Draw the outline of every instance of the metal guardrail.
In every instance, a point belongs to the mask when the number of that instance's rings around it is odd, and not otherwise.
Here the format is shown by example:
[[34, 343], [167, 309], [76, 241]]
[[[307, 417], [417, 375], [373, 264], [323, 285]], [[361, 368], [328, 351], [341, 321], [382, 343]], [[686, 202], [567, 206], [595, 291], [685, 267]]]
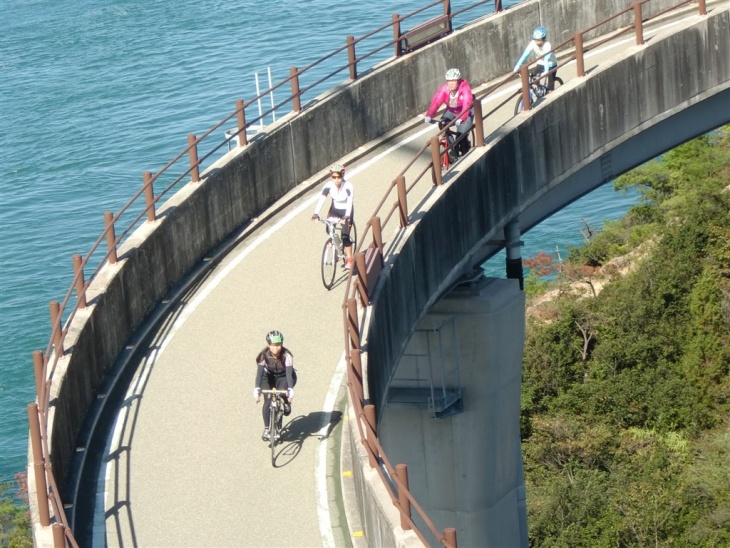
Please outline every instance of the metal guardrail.
[[[406, 229], [414, 215], [408, 211], [408, 194], [430, 172], [433, 186], [442, 184], [440, 161], [439, 136], [449, 130], [447, 126], [420, 148], [393, 181], [372, 215], [359, 239], [354, 254], [356, 268], [351, 271], [346, 281], [343, 309], [344, 336], [348, 390], [361, 442], [368, 454], [370, 466], [377, 471], [401, 516], [401, 529], [412, 530], [425, 545], [431, 545], [413, 523], [411, 508], [414, 507], [438, 543], [450, 547], [456, 547], [456, 531], [452, 527], [440, 532], [418, 504], [408, 488], [407, 466], [403, 464], [392, 466], [378, 440], [375, 405], [365, 402], [359, 310], [372, 304], [371, 297], [384, 266], [384, 259], [392, 249], [384, 249], [383, 230], [398, 212], [399, 231]], [[630, 7], [587, 29], [576, 33], [569, 39], [554, 48], [554, 52], [569, 51], [554, 71], [575, 60], [578, 78], [585, 76], [584, 54], [625, 33], [635, 31], [635, 45], [644, 44], [643, 23], [688, 5], [697, 3], [699, 15], [706, 15], [706, 0], [684, 0], [646, 19], [642, 18], [642, 6], [652, 0], [641, 0], [633, 3]], [[484, 119], [522, 92], [525, 110], [529, 112], [528, 67], [536, 64], [536, 60], [520, 69], [521, 91], [511, 94], [486, 114], [482, 112], [481, 100], [515, 79], [514, 73], [509, 75], [475, 96], [473, 104], [462, 112], [474, 107], [475, 117], [476, 147], [484, 147]], [[584, 35], [601, 27], [627, 13], [633, 13], [633, 23], [592, 42], [588, 47], [584, 42]], [[429, 148], [431, 148], [431, 160], [425, 168], [415, 174], [412, 183], [406, 185], [406, 175]], [[383, 210], [387, 200], [395, 200], [390, 209]], [[371, 239], [365, 250], [361, 249], [369, 234]]]
[[[61, 496], [52, 467], [48, 442], [48, 424], [50, 409], [50, 393], [59, 361], [66, 355], [65, 342], [69, 326], [79, 310], [86, 309], [86, 290], [105, 264], [115, 264], [117, 260], [117, 248], [144, 220], [152, 222], [156, 220], [156, 205], [183, 181], [200, 182], [200, 173], [203, 163], [221, 150], [226, 151], [230, 140], [237, 139], [239, 146], [247, 146], [246, 128], [264, 123], [264, 118], [284, 105], [291, 104], [293, 113], [302, 111], [302, 96], [346, 70], [351, 81], [358, 78], [358, 65], [384, 50], [395, 46], [395, 59], [401, 55], [400, 44], [402, 39], [401, 24], [429, 9], [441, 6], [450, 19], [457, 15], [492, 2], [492, 0], [481, 0], [456, 13], [451, 13], [450, 0], [437, 0], [404, 16], [394, 15], [391, 22], [356, 39], [347, 35], [346, 44], [302, 69], [291, 67], [289, 77], [248, 101], [237, 100], [235, 110], [200, 136], [188, 134], [188, 146], [154, 174], [148, 171], [142, 172], [143, 185], [115, 215], [109, 211], [104, 212], [105, 228], [85, 256], [77, 255], [72, 256], [74, 278], [62, 301], [52, 300], [50, 304], [51, 335], [45, 351], [36, 350], [32, 354], [37, 396], [37, 401], [26, 406], [29, 420], [31, 449], [40, 525], [52, 528], [54, 546], [78, 546], [65, 514]], [[291, 96], [248, 122], [245, 113], [247, 109], [286, 84], [291, 84]], [[348, 62], [305, 87], [300, 87], [300, 77], [346, 50]], [[233, 118], [237, 121], [237, 131], [199, 157], [199, 145]], [[364, 40], [387, 31], [392, 31], [393, 38], [358, 58], [355, 47]], [[172, 167], [178, 165], [186, 155], [189, 159], [189, 166], [156, 194], [153, 187], [164, 175], [169, 176]], [[117, 234], [117, 225], [124, 214], [133, 215], [132, 220]], [[84, 268], [91, 264], [93, 258], [97, 265], [87, 280], [84, 276]], [[135, 215], [131, 209], [140, 201], [144, 196], [144, 207]], [[68, 308], [75, 291], [78, 300], [73, 307]], [[501, 11], [501, 0], [494, 0], [495, 11]], [[102, 242], [106, 242], [106, 252], [100, 251]], [[64, 322], [63, 317], [68, 310], [68, 314]]]
[[[143, 187], [115, 214], [104, 212], [105, 228], [85, 256], [73, 255], [74, 278], [62, 302], [51, 301], [49, 306], [52, 330], [45, 352], [35, 350], [32, 355], [38, 401], [27, 406], [40, 525], [52, 528], [54, 546], [78, 546], [65, 515], [60, 493], [51, 465], [48, 442], [49, 396], [59, 360], [65, 356], [64, 342], [71, 322], [79, 310], [86, 308], [86, 291], [105, 263], [117, 263], [117, 247], [144, 219], [156, 221], [155, 205], [185, 179], [199, 183], [201, 164], [237, 137], [241, 147], [247, 145], [246, 129], [260, 122], [273, 111], [291, 102], [294, 113], [302, 110], [301, 99], [304, 94], [345, 70], [353, 80], [357, 79], [357, 65], [388, 47], [395, 47], [395, 58], [402, 54], [400, 24], [430, 8], [441, 5], [449, 19], [492, 1], [483, 0], [452, 14], [449, 0], [438, 0], [402, 17], [394, 15], [391, 22], [357, 39], [348, 35], [346, 45], [302, 69], [292, 67], [289, 77], [249, 101], [237, 100], [234, 112], [200, 136], [188, 135], [188, 146], [156, 173], [143, 172]], [[428, 544], [411, 519], [411, 506], [415, 508], [438, 541], [445, 546], [456, 546], [456, 529], [437, 530], [408, 490], [407, 470], [404, 465], [391, 466], [377, 438], [374, 407], [364, 404], [360, 355], [357, 301], [363, 306], [369, 305], [370, 292], [377, 281], [385, 254], [381, 230], [398, 210], [401, 230], [409, 223], [407, 195], [430, 169], [434, 185], [442, 183], [438, 159], [438, 135], [429, 141], [397, 176], [366, 226], [361, 242], [370, 231], [373, 241], [364, 253], [359, 243], [355, 254], [358, 276], [355, 282], [348, 277], [344, 302], [345, 340], [350, 398], [356, 412], [359, 434], [370, 457], [370, 464], [377, 469], [401, 514], [401, 524], [404, 529], [412, 529], [423, 542]], [[572, 43], [576, 53], [558, 65], [576, 60], [579, 76], [584, 75], [582, 54], [604, 42], [594, 43], [589, 49], [583, 46], [583, 35], [630, 11], [634, 11], [634, 24], [620, 31], [625, 32], [635, 29], [638, 44], [643, 44], [643, 21], [640, 6], [652, 0], [643, 0], [610, 18], [583, 31], [556, 47], [556, 52]], [[299, 77], [343, 51], [347, 51], [348, 63], [304, 88], [300, 88]], [[291, 85], [292, 95], [251, 121], [246, 121], [245, 110], [287, 83]], [[235, 116], [239, 130], [201, 157], [198, 156], [198, 146]], [[476, 143], [484, 142], [483, 125], [485, 116], [481, 111], [481, 99], [515, 78], [510, 74], [474, 99]], [[393, 30], [393, 39], [360, 57], [356, 57], [355, 46], [363, 40], [389, 29]], [[186, 155], [190, 166], [156, 195], [154, 184]], [[406, 187], [405, 174], [428, 147], [432, 148], [432, 162]], [[144, 207], [117, 236], [116, 229], [121, 216], [128, 212], [144, 195]], [[379, 212], [395, 187], [398, 199], [381, 223]], [[84, 277], [84, 269], [94, 257], [98, 264], [87, 281]], [[527, 70], [524, 66], [521, 73], [523, 95], [527, 93]], [[686, 0], [658, 14], [652, 18], [697, 1]], [[77, 299], [64, 323], [62, 319], [75, 291]], [[699, 14], [706, 14], [705, 0], [699, 0]], [[99, 249], [105, 240], [107, 251], [99, 258]], [[494, 0], [495, 12], [501, 11], [501, 0]], [[389, 487], [397, 485], [397, 496]]]

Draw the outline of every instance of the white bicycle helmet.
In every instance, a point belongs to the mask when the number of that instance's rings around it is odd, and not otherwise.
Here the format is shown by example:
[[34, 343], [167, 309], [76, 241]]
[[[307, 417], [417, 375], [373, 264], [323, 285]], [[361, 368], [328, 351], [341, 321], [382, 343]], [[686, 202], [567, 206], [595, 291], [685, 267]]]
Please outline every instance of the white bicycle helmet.
[[452, 68], [446, 71], [445, 78], [447, 81], [452, 80], [460, 80], [461, 78], [461, 74], [458, 68]]

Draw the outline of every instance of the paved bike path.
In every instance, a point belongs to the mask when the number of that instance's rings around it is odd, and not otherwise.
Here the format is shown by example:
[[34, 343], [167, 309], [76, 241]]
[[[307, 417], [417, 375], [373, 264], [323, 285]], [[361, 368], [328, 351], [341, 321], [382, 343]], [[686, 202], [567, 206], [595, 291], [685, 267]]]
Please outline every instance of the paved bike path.
[[[247, 235], [200, 281], [194, 284], [158, 330], [147, 357], [138, 372], [117, 424], [105, 474], [105, 490], [97, 497], [107, 510], [97, 516], [97, 538], [106, 537], [109, 546], [341, 546], [351, 543], [335, 493], [325, 491], [339, 480], [336, 456], [341, 415], [335, 404], [343, 399], [341, 358], [344, 339], [341, 306], [344, 287], [339, 283], [329, 292], [321, 285], [319, 261], [325, 236], [323, 225], [309, 220], [321, 185], [313, 179], [292, 193], [308, 188], [302, 197], [276, 209], [275, 215], [246, 229]], [[251, 394], [255, 371], [254, 357], [264, 345], [264, 334], [274, 328], [284, 332], [286, 346], [292, 350], [299, 378], [292, 413], [286, 425], [286, 436], [272, 468], [268, 445], [261, 440], [261, 404], [256, 405]], [[398, 138], [375, 144], [346, 158], [347, 176], [355, 188], [355, 219], [361, 235], [366, 222], [395, 176], [436, 129], [417, 119], [401, 127]], [[512, 100], [485, 122], [487, 136], [512, 116]], [[593, 57], [586, 67], [624, 54], [624, 47]], [[486, 99], [484, 112], [505, 97], [500, 92]], [[566, 84], [576, 75], [572, 67], [559, 71]], [[439, 192], [428, 184], [422, 184], [416, 193]], [[390, 239], [394, 227], [386, 229], [385, 238]], [[416, 196], [409, 196], [409, 203], [417, 204]]]

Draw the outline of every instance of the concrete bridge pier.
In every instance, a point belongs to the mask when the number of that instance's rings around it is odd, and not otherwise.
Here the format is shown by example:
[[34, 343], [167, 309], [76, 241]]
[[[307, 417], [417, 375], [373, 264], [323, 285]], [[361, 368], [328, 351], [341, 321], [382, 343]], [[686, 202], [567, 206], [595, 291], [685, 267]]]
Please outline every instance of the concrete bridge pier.
[[[522, 356], [525, 328], [525, 298], [517, 279], [481, 278], [459, 286], [438, 302], [420, 321], [389, 386], [387, 402], [380, 419], [380, 438], [393, 465], [407, 462], [411, 491], [438, 528], [455, 527], [459, 546], [528, 546], [525, 494], [519, 430]], [[416, 523], [422, 527], [415, 512]]]
[[521, 230], [519, 219], [515, 218], [506, 225], [504, 229], [506, 256], [506, 275], [508, 279], [515, 279], [519, 280], [520, 289], [524, 289], [524, 282], [521, 253], [520, 248], [524, 243], [520, 240]]

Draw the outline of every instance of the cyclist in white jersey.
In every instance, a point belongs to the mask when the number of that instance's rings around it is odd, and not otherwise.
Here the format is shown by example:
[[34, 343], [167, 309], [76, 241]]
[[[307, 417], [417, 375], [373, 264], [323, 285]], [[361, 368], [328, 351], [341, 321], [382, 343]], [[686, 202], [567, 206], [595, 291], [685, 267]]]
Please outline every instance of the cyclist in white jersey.
[[351, 270], [353, 261], [352, 254], [352, 243], [350, 239], [350, 231], [352, 224], [354, 200], [354, 189], [351, 183], [345, 179], [345, 166], [341, 164], [334, 164], [330, 169], [331, 178], [324, 185], [312, 216], [312, 220], [319, 220], [319, 213], [327, 197], [330, 196], [332, 200], [327, 216], [328, 219], [335, 219], [342, 222], [342, 241], [346, 256], [346, 268]]
[[538, 26], [533, 31], [532, 40], [527, 46], [514, 68], [515, 73], [519, 71], [521, 66], [533, 53], [537, 58], [546, 55], [537, 61], [537, 67], [530, 71], [531, 76], [538, 74], [547, 75], [547, 90], [549, 92], [554, 90], [555, 77], [557, 76], [557, 70], [554, 70], [558, 63], [556, 56], [549, 41], [547, 41], [547, 29], [543, 26]]

